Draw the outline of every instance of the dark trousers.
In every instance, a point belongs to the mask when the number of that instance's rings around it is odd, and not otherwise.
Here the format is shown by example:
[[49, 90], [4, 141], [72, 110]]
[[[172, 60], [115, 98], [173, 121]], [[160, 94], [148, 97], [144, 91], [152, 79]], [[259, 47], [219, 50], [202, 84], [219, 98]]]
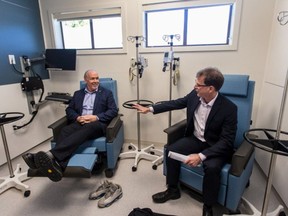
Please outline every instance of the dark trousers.
[[90, 139], [94, 139], [103, 136], [105, 133], [106, 128], [104, 124], [103, 124], [98, 121], [94, 121], [96, 122], [93, 122], [82, 125], [76, 122], [73, 123], [66, 126], [62, 129], [60, 134], [56, 141], [56, 146], [52, 149], [50, 150], [53, 155], [56, 159], [59, 164], [65, 169], [71, 156], [83, 142]]
[[[188, 137], [184, 137], [178, 140], [174, 143], [170, 145], [167, 145], [166, 158], [166, 164], [167, 170], [166, 179], [168, 187], [176, 187], [179, 182], [180, 168], [181, 162], [175, 160], [168, 157], [168, 152], [172, 151], [186, 155], [200, 152], [209, 146], [208, 144], [199, 140], [193, 136]], [[224, 165], [226, 158], [218, 157], [214, 157], [212, 158], [208, 158], [205, 160], [203, 162], [204, 175], [202, 192], [203, 194], [203, 203], [210, 206], [217, 203], [218, 194], [220, 186], [220, 178], [221, 170]]]

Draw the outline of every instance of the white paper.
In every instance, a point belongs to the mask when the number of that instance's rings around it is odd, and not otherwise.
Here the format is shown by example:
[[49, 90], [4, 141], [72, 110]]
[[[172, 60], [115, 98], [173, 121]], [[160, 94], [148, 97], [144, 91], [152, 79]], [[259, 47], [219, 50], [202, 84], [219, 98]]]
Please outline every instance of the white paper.
[[178, 153], [170, 151], [169, 150], [168, 157], [169, 157], [176, 160], [183, 162], [184, 162], [189, 158], [187, 157], [189, 156]]

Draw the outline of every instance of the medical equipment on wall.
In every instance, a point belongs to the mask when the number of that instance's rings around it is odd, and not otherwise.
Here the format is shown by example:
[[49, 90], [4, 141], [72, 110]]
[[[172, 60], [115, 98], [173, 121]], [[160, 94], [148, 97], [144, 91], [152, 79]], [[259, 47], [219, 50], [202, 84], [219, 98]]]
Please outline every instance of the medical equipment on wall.
[[[43, 96], [44, 92], [44, 85], [40, 76], [40, 75], [32, 70], [32, 64], [41, 61], [45, 60], [45, 58], [43, 57], [38, 57], [30, 59], [28, 56], [20, 56], [21, 71], [17, 70], [13, 64], [15, 70], [23, 75], [23, 77], [21, 81], [21, 88], [23, 92], [25, 92], [27, 100], [29, 111], [29, 112], [32, 116], [28, 122], [20, 126], [14, 125], [13, 124], [13, 129], [16, 130], [20, 129], [28, 125], [33, 121], [36, 116], [38, 112], [39, 108], [45, 101], [42, 101]], [[35, 101], [34, 92], [39, 90], [41, 90], [41, 94], [38, 100], [38, 102]]]
[[[122, 152], [119, 156], [119, 158], [136, 158], [132, 169], [133, 172], [137, 170], [138, 163], [140, 159], [144, 159], [152, 161], [152, 167], [155, 171], [157, 168], [157, 166], [161, 164], [163, 160], [163, 151], [161, 150], [155, 149], [153, 144], [146, 147], [142, 149], [141, 147], [140, 118], [140, 114], [141, 113], [137, 112], [137, 139], [138, 145], [136, 146], [130, 142], [128, 149], [133, 151]], [[153, 104], [153, 102], [148, 100], [144, 100], [140, 99], [139, 86], [139, 79], [143, 76], [144, 67], [147, 67], [147, 60], [139, 55], [138, 47], [141, 45], [141, 41], [143, 41], [146, 39], [142, 36], [130, 36], [126, 39], [134, 44], [135, 41], [136, 49], [136, 59], [131, 59], [131, 66], [129, 70], [129, 78], [131, 82], [135, 76], [137, 79], [137, 100], [130, 100], [123, 103], [123, 108], [134, 109], [132, 105], [136, 103], [144, 106], [149, 106]], [[136, 69], [136, 74], [132, 71]]]
[[[180, 58], [178, 58], [174, 57], [173, 44], [173, 40], [174, 38], [179, 41], [180, 39], [180, 35], [178, 34], [174, 34], [176, 35], [163, 35], [163, 40], [167, 42], [170, 46], [170, 50], [164, 53], [163, 66], [163, 67], [162, 71], [165, 72], [167, 71], [167, 67], [170, 72], [169, 87], [169, 100], [173, 99], [172, 98], [172, 82], [175, 87], [178, 83], [178, 80], [180, 76], [180, 69], [179, 71], [180, 63]], [[169, 113], [169, 121], [168, 125], [170, 128], [171, 124], [172, 113], [170, 110]]]

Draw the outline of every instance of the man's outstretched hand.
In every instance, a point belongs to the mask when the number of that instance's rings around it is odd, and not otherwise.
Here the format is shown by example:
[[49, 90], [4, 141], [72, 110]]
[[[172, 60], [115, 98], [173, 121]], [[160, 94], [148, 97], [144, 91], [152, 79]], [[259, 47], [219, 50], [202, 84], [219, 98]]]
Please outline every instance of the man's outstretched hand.
[[141, 105], [137, 104], [133, 104], [133, 106], [132, 107], [138, 110], [139, 113], [141, 113], [145, 114], [151, 111], [150, 110], [148, 107], [145, 107]]

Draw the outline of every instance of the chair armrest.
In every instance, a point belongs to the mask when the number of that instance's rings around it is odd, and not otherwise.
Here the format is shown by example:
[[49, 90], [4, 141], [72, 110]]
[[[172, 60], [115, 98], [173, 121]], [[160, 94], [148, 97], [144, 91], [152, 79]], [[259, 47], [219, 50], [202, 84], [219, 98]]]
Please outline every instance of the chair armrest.
[[249, 143], [245, 140], [239, 147], [233, 155], [232, 157], [230, 173], [231, 174], [235, 176], [240, 176], [245, 168], [251, 156], [254, 151], [254, 146]]
[[106, 138], [108, 143], [114, 142], [113, 141], [116, 137], [119, 130], [123, 123], [123, 122], [120, 117], [123, 115], [120, 114], [118, 115], [112, 119], [112, 120], [107, 127], [106, 132]]
[[56, 140], [61, 131], [62, 128], [68, 124], [68, 121], [65, 115], [64, 117], [63, 117], [55, 122], [48, 126], [48, 128], [52, 129], [53, 137], [54, 140]]
[[177, 140], [183, 137], [184, 137], [187, 121], [186, 119], [179, 122], [164, 130], [165, 133], [167, 133], [167, 145], [174, 143]]

